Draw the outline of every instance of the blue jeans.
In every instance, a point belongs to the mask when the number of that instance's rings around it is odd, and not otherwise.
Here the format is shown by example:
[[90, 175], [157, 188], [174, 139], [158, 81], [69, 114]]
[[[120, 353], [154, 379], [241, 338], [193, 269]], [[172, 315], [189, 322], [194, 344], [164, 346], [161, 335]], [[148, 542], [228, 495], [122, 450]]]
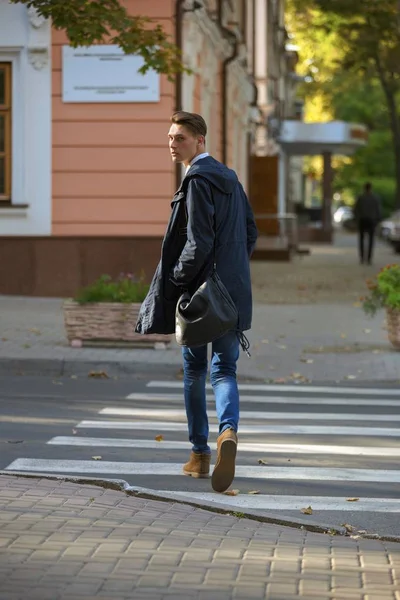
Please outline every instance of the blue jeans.
[[[239, 355], [239, 342], [234, 331], [229, 333], [212, 343], [212, 353], [210, 379], [216, 402], [216, 410], [219, 422], [219, 434], [230, 428], [237, 432], [239, 419], [239, 395], [236, 377], [236, 365]], [[183, 347], [182, 351], [184, 367], [184, 395], [189, 431], [189, 439], [193, 446], [193, 451], [199, 453], [211, 453], [208, 444], [208, 437], [209, 431], [206, 407], [206, 380], [208, 364], [207, 357], [207, 345], [195, 348]]]

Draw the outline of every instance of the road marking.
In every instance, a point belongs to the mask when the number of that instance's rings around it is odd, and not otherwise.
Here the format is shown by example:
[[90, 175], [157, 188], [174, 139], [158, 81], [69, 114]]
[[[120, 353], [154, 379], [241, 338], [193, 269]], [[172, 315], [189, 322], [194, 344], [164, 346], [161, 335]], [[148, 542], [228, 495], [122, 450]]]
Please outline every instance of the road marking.
[[[259, 434], [263, 433], [278, 434], [307, 435], [338, 435], [361, 436], [396, 437], [400, 438], [400, 429], [389, 428], [336, 426], [338, 427], [324, 426], [286, 425], [241, 425], [239, 428], [239, 434]], [[155, 433], [162, 431], [174, 431], [178, 432], [187, 431], [187, 424], [178, 422], [130, 421], [107, 421], [85, 420], [80, 422], [75, 426], [78, 428], [87, 428], [129, 430], [141, 430], [152, 431]], [[209, 429], [210, 433], [218, 433], [219, 429], [217, 425], [210, 424]]]
[[[371, 414], [365, 413], [361, 414], [341, 413], [302, 413], [280, 412], [240, 411], [240, 419], [269, 420], [305, 420], [309, 421], [318, 420], [323, 420], [328, 422], [335, 421], [354, 421], [393, 422], [400, 421], [400, 414]], [[117, 416], [127, 416], [153, 418], [178, 419], [186, 419], [186, 411], [182, 409], [124, 408], [126, 407], [107, 407], [100, 410], [98, 414]], [[210, 418], [217, 418], [217, 414], [215, 410], [210, 410], [206, 412]]]
[[[374, 388], [370, 388], [318, 386], [290, 385], [248, 384], [243, 384], [239, 383], [239, 390], [247, 391], [280, 392], [313, 393], [325, 393], [340, 395], [367, 395], [390, 396], [397, 396], [400, 400], [400, 393], [399, 389]], [[183, 382], [177, 381], [151, 381], [147, 383], [147, 387], [154, 388], [183, 389]], [[207, 383], [207, 389], [211, 390], [212, 386]]]
[[[321, 405], [336, 406], [375, 406], [400, 407], [400, 395], [398, 400], [376, 399], [367, 398], [363, 399], [357, 398], [336, 398], [323, 396], [310, 398], [285, 396], [270, 396], [246, 395], [240, 394], [240, 403], [247, 402], [263, 404], [286, 404], [312, 405], [323, 406]], [[126, 400], [163, 402], [168, 403], [175, 402], [183, 405], [184, 401], [183, 394], [132, 393], [126, 396]], [[215, 398], [213, 394], [207, 394], [206, 399], [210, 402], [215, 402]]]
[[226, 505], [244, 509], [259, 510], [294, 510], [298, 511], [305, 507], [311, 506], [314, 512], [321, 511], [340, 511], [357, 512], [368, 511], [373, 512], [396, 513], [400, 513], [400, 499], [384, 498], [361, 498], [356, 502], [347, 502], [346, 498], [336, 497], [306, 496], [272, 495], [256, 495], [240, 494], [236, 496], [227, 496], [223, 494], [190, 492], [164, 491], [165, 495], [177, 496], [183, 499]]
[[[325, 481], [400, 483], [400, 470], [384, 470], [341, 468], [284, 467], [250, 466], [236, 466], [236, 478], [269, 480]], [[60, 472], [67, 473], [106, 473], [142, 475], [182, 475], [182, 463], [119, 462], [110, 461], [69, 460], [47, 459], [31, 459], [19, 458], [5, 468], [10, 471]]]
[[[395, 458], [400, 457], [400, 448], [364, 446], [319, 445], [297, 444], [250, 443], [244, 442], [239, 444], [239, 453], [248, 452], [272, 454], [316, 454], [352, 456], [361, 456], [390, 457]], [[179, 450], [190, 451], [190, 444], [186, 441], [176, 441], [164, 440], [160, 443], [153, 440], [135, 439], [111, 438], [67, 436], [58, 436], [49, 440], [46, 444], [53, 445], [87, 447], [119, 447], [124, 448], [168, 450]], [[216, 443], [210, 443], [210, 447], [214, 450], [216, 449]]]

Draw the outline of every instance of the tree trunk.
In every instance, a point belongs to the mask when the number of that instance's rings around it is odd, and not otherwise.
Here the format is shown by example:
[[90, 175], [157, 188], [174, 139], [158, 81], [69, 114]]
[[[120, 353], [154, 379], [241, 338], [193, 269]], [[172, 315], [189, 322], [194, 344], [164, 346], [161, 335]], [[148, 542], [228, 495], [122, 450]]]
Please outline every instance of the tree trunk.
[[378, 54], [375, 58], [378, 73], [381, 84], [386, 97], [389, 114], [392, 136], [395, 161], [395, 176], [396, 180], [395, 203], [395, 208], [400, 210], [400, 115], [398, 114], [396, 102], [396, 93], [392, 86], [389, 84], [382, 66], [379, 55]]
[[396, 106], [395, 93], [390, 89], [385, 90], [389, 111], [392, 133], [393, 144], [395, 159], [395, 172], [396, 182], [395, 205], [395, 209], [400, 209], [400, 121]]

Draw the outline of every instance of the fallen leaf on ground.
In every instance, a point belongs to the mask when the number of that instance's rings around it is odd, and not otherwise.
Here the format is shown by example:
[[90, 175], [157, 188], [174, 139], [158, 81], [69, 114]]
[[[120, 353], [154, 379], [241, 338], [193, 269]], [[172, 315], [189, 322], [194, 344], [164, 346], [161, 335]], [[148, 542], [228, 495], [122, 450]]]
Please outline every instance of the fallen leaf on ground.
[[29, 328], [29, 332], [30, 332], [36, 335], [41, 335], [41, 331], [39, 329], [35, 328], [31, 328], [30, 330]]
[[91, 378], [109, 378], [108, 374], [104, 371], [91, 371], [88, 376]]
[[347, 530], [346, 531], [350, 533], [354, 531], [355, 529], [356, 528], [350, 525], [351, 524], [343, 523], [342, 526], [343, 527]]
[[363, 305], [359, 302], [354, 302], [353, 305], [353, 307], [359, 308]]
[[286, 383], [287, 379], [286, 381], [286, 378], [278, 378], [273, 380], [275, 384], [276, 383]]
[[234, 489], [232, 490], [228, 490], [224, 492], [223, 491], [224, 495], [233, 496], [237, 496], [239, 494], [239, 490], [238, 489]]
[[347, 379], [351, 380], [356, 379], [356, 376], [354, 375], [350, 375], [346, 376], [346, 378]]
[[95, 460], [100, 460], [103, 458], [100, 456], [92, 456], [92, 459]]
[[382, 350], [380, 350], [376, 349], [372, 351], [373, 354], [377, 354], [382, 353]]
[[31, 347], [31, 345], [29, 344], [23, 344], [23, 348], [26, 348], [27, 349]]
[[261, 343], [265, 344], [269, 344], [269, 340], [267, 339], [263, 339]]
[[357, 497], [353, 497], [355, 498], [346, 498], [346, 501], [349, 502], [354, 502], [359, 501], [359, 498]]
[[364, 333], [368, 334], [372, 332], [371, 331], [370, 329], [364, 329], [364, 331], [363, 329]]
[[155, 438], [156, 441], [159, 442], [163, 441], [163, 439], [164, 439], [162, 435], [157, 435]]
[[251, 495], [256, 495], [260, 493], [259, 490], [251, 490], [253, 491], [249, 491], [248, 494]]
[[266, 465], [269, 463], [264, 459], [258, 459], [258, 464]]
[[309, 515], [313, 514], [313, 511], [311, 506], [310, 506], [306, 508], [302, 508], [301, 511], [304, 514]]
[[340, 337], [343, 339], [347, 338], [347, 335], [343, 333], [342, 334], [341, 332]]
[[301, 373], [294, 372], [296, 373], [292, 373], [291, 376], [292, 378], [296, 379], [301, 378], [303, 377]]

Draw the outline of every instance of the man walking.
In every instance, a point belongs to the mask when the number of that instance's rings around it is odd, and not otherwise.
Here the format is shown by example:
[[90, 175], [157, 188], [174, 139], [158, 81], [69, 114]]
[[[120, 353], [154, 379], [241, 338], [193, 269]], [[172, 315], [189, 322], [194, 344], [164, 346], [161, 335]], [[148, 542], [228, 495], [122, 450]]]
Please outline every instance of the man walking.
[[[144, 334], [155, 333], [172, 334], [175, 330], [175, 310], [178, 299], [185, 288], [192, 295], [206, 279], [212, 269], [214, 243], [216, 239], [216, 264], [217, 272], [236, 305], [239, 314], [238, 331], [232, 331], [212, 343], [210, 378], [215, 397], [219, 428], [216, 463], [212, 476], [212, 486], [215, 491], [222, 492], [228, 489], [234, 477], [239, 417], [239, 396], [236, 375], [236, 370], [240, 344], [245, 347], [243, 332], [250, 329], [252, 317], [252, 299], [249, 261], [257, 238], [257, 231], [251, 207], [235, 172], [211, 157], [206, 151], [207, 126], [203, 118], [197, 114], [180, 111], [172, 116], [168, 135], [171, 158], [176, 163], [182, 163], [186, 168], [185, 176], [172, 202], [172, 211], [163, 242], [160, 262], [156, 270], [147, 296], [142, 305], [135, 331]], [[206, 407], [207, 345], [193, 348], [183, 346], [184, 395], [192, 453], [189, 460], [183, 467], [183, 474], [197, 478], [209, 477], [211, 453], [208, 443], [209, 427]]]
[[367, 256], [368, 264], [372, 264], [372, 260], [375, 229], [378, 223], [381, 219], [381, 206], [379, 197], [372, 192], [372, 185], [367, 183], [364, 189], [364, 193], [359, 196], [354, 207], [354, 215], [357, 222], [359, 235], [359, 251], [360, 263], [363, 264], [365, 258], [364, 239], [366, 234], [368, 237], [368, 252]]

